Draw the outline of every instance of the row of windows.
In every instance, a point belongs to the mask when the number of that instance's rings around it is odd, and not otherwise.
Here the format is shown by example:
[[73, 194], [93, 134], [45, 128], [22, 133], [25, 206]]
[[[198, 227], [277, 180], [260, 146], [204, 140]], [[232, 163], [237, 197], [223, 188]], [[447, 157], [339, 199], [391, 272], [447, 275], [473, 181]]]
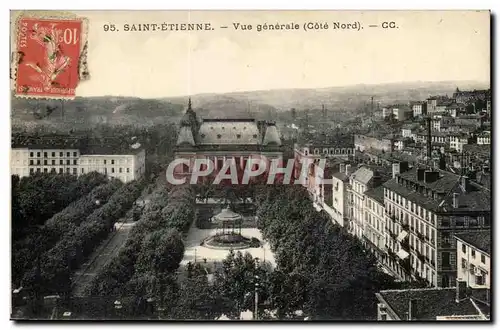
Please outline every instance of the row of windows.
[[[388, 189], [384, 189], [384, 193], [385, 197], [399, 205], [404, 206], [405, 210], [409, 211], [430, 222], [435, 224], [436, 217], [435, 213], [434, 215], [429, 211], [420, 206], [415, 203], [410, 201]], [[389, 203], [389, 209], [391, 209], [391, 205]]]
[[130, 163], [131, 159], [130, 158], [122, 159], [118, 160], [120, 161], [115, 161], [114, 159], [108, 160], [106, 159], [87, 159], [81, 158], [80, 161], [81, 164], [102, 164], [107, 165], [109, 161], [111, 165], [115, 165], [115, 163], [118, 163], [123, 164], [124, 162], [129, 163]]
[[[52, 159], [51, 161], [51, 165], [56, 165], [56, 160]], [[41, 165], [41, 160], [36, 160], [36, 165]], [[49, 165], [48, 162], [48, 160], [44, 160], [43, 163], [43, 165]], [[64, 165], [64, 160], [59, 160], [59, 165]], [[66, 160], [66, 165], [71, 165], [71, 160]], [[29, 164], [31, 165], [35, 165], [34, 160], [30, 160]], [[77, 160], [73, 160], [73, 165], [77, 165]]]
[[[50, 153], [46, 152], [43, 152], [43, 157], [45, 158], [49, 157], [48, 154]], [[41, 157], [42, 152], [36, 152], [36, 157]], [[56, 157], [57, 152], [51, 152], [51, 157]], [[64, 157], [64, 152], [59, 152], [59, 157]], [[71, 157], [71, 152], [66, 152], [66, 157]], [[77, 152], [73, 152], [73, 157], [77, 157], [78, 155], [78, 153]], [[30, 157], [34, 157], [35, 152], [30, 152]]]
[[[470, 255], [472, 259], [475, 259], [476, 257], [476, 250], [472, 248], [470, 250]], [[483, 254], [479, 253], [482, 265], [486, 263], [486, 256]], [[465, 254], [467, 254], [467, 251], [468, 249], [466, 245], [462, 243], [462, 252]]]
[[[41, 173], [42, 171], [42, 169], [40, 168], [36, 168], [36, 171], [34, 168], [30, 168], [30, 174], [36, 173]], [[43, 173], [49, 173], [49, 169], [47, 168], [43, 168]], [[50, 173], [56, 173], [56, 168], [51, 168], [50, 171]], [[67, 167], [66, 169], [66, 173], [71, 173], [71, 168]], [[72, 174], [77, 174], [77, 168], [73, 168]], [[64, 169], [63, 168], [59, 168], [59, 173], [64, 173]]]
[[[32, 174], [36, 172], [37, 173], [41, 173], [42, 169], [40, 168], [30, 168], [30, 173]], [[49, 173], [49, 168], [43, 168], [43, 174], [44, 173]], [[56, 168], [50, 168], [50, 173], [56, 173]], [[66, 173], [71, 173], [71, 168], [67, 167], [66, 169]], [[77, 174], [77, 168], [73, 168], [72, 172], [73, 174]], [[123, 168], [119, 168], [117, 173], [123, 173]], [[59, 168], [59, 173], [63, 173], [64, 169], [63, 168]], [[85, 169], [81, 167], [81, 173], [85, 173]], [[104, 173], [108, 174], [108, 169], [106, 168], [105, 167], [104, 172]], [[111, 173], [115, 173], [115, 168], [111, 168]], [[126, 168], [126, 173], [130, 173], [130, 168]]]

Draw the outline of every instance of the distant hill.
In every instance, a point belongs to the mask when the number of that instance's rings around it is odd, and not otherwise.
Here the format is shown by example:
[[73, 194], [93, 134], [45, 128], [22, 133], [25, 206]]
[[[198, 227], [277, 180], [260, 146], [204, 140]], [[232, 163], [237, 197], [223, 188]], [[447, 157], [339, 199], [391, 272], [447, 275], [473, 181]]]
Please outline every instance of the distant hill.
[[16, 98], [12, 97], [11, 116], [13, 124], [31, 123], [58, 124], [65, 122], [71, 122], [76, 124], [89, 125], [100, 123], [106, 123], [119, 125], [124, 124], [131, 124], [138, 123], [151, 124], [155, 122], [167, 122], [179, 117], [182, 113], [184, 106], [179, 104], [174, 104], [167, 101], [152, 99], [146, 99], [127, 97], [116, 97], [105, 96], [101, 97], [78, 97], [73, 100], [39, 100]]
[[229, 98], [235, 103], [242, 102], [246, 105], [250, 104], [251, 108], [253, 103], [273, 107], [277, 112], [286, 111], [295, 108], [299, 110], [320, 108], [323, 104], [333, 110], [337, 107], [344, 107], [359, 106], [359, 104], [369, 102], [371, 97], [374, 96], [374, 101], [382, 104], [423, 100], [431, 95], [444, 94], [451, 95], [457, 87], [462, 90], [482, 89], [489, 88], [489, 84], [472, 81], [444, 81], [442, 82], [417, 82], [368, 85], [358, 85], [313, 89], [286, 89], [227, 93], [222, 95], [210, 94], [201, 94], [192, 96], [194, 101], [200, 99], [202, 104], [210, 100], [210, 107], [216, 108], [219, 99], [225, 104]]
[[[193, 106], [200, 116], [206, 118], [238, 118], [255, 117], [259, 119], [279, 118], [281, 114], [295, 107], [298, 111], [319, 109], [323, 104], [331, 111], [351, 111], [367, 105], [373, 95], [375, 104], [383, 104], [423, 100], [431, 95], [444, 94], [451, 95], [457, 87], [463, 90], [490, 88], [487, 84], [471, 81], [450, 81], [446, 82], [420, 82], [367, 85], [359, 85], [314, 89], [291, 89], [255, 91], [219, 94], [200, 94], [192, 96]], [[63, 123], [86, 126], [99, 123], [120, 124], [150, 124], [178, 121], [187, 104], [188, 96], [152, 99], [128, 97], [101, 96], [103, 97], [79, 97], [74, 100], [62, 101], [23, 99], [12, 97], [12, 106], [11, 117], [13, 125], [34, 124], [45, 124], [57, 126]]]

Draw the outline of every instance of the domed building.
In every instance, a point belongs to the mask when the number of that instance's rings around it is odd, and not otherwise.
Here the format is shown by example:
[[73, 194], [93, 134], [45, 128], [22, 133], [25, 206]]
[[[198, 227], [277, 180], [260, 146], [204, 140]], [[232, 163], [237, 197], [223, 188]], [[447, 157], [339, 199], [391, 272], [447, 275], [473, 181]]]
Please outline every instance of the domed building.
[[217, 173], [227, 161], [234, 161], [239, 174], [243, 172], [249, 159], [266, 157], [268, 161], [276, 158], [280, 160], [280, 167], [283, 154], [281, 138], [275, 122], [261, 121], [252, 118], [244, 119], [225, 118], [221, 119], [198, 119], [196, 114], [192, 107], [190, 98], [187, 109], [181, 120], [175, 154], [175, 158], [189, 159], [190, 165], [184, 164], [175, 168], [174, 173], [178, 175], [189, 175], [194, 165], [194, 159], [207, 158], [212, 160], [215, 167], [213, 175]]

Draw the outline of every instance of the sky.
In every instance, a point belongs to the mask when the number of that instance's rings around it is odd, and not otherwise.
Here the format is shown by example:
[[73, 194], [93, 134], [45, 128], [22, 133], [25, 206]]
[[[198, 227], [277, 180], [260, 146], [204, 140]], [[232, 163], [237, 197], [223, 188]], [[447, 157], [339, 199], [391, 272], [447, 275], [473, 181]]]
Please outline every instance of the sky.
[[[77, 86], [77, 96], [97, 96], [101, 95], [134, 96], [148, 98], [213, 93], [290, 88], [312, 88], [396, 82], [457, 80], [475, 80], [487, 83], [490, 79], [490, 12], [458, 11], [384, 11], [362, 12], [336, 11], [252, 11], [196, 11], [142, 12], [88, 11], [75, 13], [88, 19], [88, 62], [91, 78]], [[210, 23], [214, 31], [172, 31], [124, 32], [124, 24], [152, 23]], [[257, 24], [298, 23], [300, 30], [270, 31], [256, 31]], [[363, 26], [362, 30], [335, 30], [331, 28], [333, 22], [349, 23], [358, 22]], [[328, 23], [331, 29], [304, 31], [302, 25], [307, 22]], [[233, 23], [250, 24], [254, 27], [251, 31], [234, 30]], [[394, 21], [398, 28], [385, 30], [379, 26], [385, 21]], [[104, 31], [104, 24], [114, 24], [119, 31]], [[367, 25], [380, 25], [373, 29]], [[228, 29], [220, 29], [223, 24]]]

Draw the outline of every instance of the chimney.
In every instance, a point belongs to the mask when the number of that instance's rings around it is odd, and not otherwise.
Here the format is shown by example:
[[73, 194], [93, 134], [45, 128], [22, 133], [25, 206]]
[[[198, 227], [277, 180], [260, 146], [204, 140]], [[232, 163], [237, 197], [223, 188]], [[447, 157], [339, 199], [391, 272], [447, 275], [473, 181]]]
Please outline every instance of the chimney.
[[461, 179], [461, 185], [464, 191], [467, 192], [469, 187], [469, 178], [466, 176], [462, 176]]
[[409, 162], [407, 161], [401, 161], [399, 164], [400, 169], [400, 173], [406, 172], [409, 168]]
[[345, 167], [345, 173], [346, 175], [350, 175], [351, 167], [351, 165], [350, 164], [346, 164]]
[[409, 300], [408, 313], [408, 320], [416, 320], [417, 318], [416, 319], [418, 308], [418, 300], [416, 299], [411, 299]]
[[418, 168], [417, 171], [417, 180], [419, 181], [423, 181], [424, 179], [425, 169], [421, 168]]
[[459, 206], [459, 193], [453, 193], [453, 206], [454, 208], [458, 208]]
[[424, 179], [426, 183], [432, 183], [436, 181], [439, 177], [439, 172], [435, 171], [431, 171], [427, 170], [424, 173]]
[[456, 301], [457, 303], [466, 298], [467, 284], [468, 283], [460, 278], [457, 278], [456, 283]]
[[346, 164], [342, 163], [339, 165], [339, 172], [342, 173], [346, 173]]
[[392, 166], [392, 178], [395, 178], [398, 174], [402, 173], [400, 171], [400, 163], [393, 163]]
[[429, 116], [427, 119], [427, 156], [429, 160], [431, 158], [432, 148], [432, 144], [431, 125], [431, 119]]

